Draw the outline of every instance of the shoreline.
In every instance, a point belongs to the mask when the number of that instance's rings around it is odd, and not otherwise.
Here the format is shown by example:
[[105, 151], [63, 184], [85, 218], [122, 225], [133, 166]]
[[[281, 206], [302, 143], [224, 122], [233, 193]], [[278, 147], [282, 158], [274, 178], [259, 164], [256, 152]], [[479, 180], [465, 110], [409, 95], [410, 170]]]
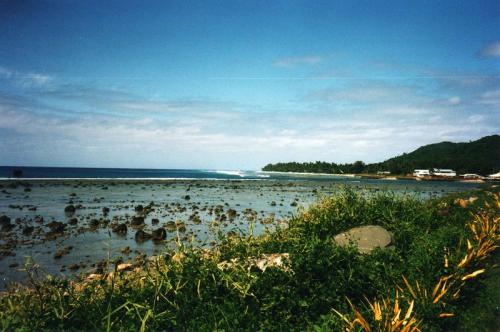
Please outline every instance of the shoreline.
[[356, 174], [347, 174], [327, 173], [321, 173], [301, 172], [291, 172], [271, 171], [257, 171], [257, 173], [274, 174], [278, 174], [287, 175], [291, 174], [296, 175], [306, 175], [317, 176], [317, 175], [321, 176], [342, 177], [354, 178], [360, 176]]

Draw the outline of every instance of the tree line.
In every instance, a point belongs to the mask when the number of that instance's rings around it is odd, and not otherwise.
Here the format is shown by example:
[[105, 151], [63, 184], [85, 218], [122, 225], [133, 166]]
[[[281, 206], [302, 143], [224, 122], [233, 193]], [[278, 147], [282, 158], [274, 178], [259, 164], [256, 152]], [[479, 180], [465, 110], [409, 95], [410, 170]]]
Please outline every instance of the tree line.
[[340, 174], [360, 174], [364, 173], [373, 174], [379, 172], [389, 172], [397, 175], [410, 174], [416, 169], [444, 168], [453, 169], [460, 174], [473, 173], [487, 175], [500, 171], [500, 135], [490, 135], [473, 142], [463, 143], [444, 142], [423, 146], [410, 153], [406, 153], [379, 163], [366, 164], [362, 161], [356, 161], [352, 163], [339, 164], [332, 162], [317, 161], [313, 162], [281, 162], [264, 166], [262, 171], [294, 172]]

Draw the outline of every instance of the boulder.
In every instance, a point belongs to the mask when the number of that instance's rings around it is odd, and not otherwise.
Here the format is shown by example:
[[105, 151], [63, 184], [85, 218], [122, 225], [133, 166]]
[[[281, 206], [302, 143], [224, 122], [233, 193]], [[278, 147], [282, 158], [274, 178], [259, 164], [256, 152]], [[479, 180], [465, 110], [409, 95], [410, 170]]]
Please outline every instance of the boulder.
[[140, 226], [144, 224], [144, 217], [139, 216], [135, 216], [132, 218], [131, 225], [134, 226]]
[[66, 226], [64, 223], [56, 221], [53, 221], [47, 224], [47, 225], [52, 233], [63, 233], [66, 227]]
[[382, 227], [375, 225], [368, 225], [366, 226], [356, 227], [341, 233], [334, 236], [334, 241], [341, 246], [347, 246], [353, 243], [361, 253], [370, 253], [374, 248], [393, 249], [394, 240], [392, 234]]
[[76, 209], [74, 205], [67, 205], [64, 210], [67, 213], [75, 213]]
[[165, 240], [166, 238], [166, 230], [163, 228], [159, 228], [157, 229], [152, 231], [152, 237], [154, 241], [158, 241]]
[[15, 225], [11, 224], [11, 219], [8, 217], [4, 215], [3, 215], [1, 216], [0, 217], [0, 229], [3, 231], [10, 231], [14, 226]]
[[112, 230], [113, 232], [118, 234], [123, 235], [127, 234], [127, 227], [125, 223], [121, 223], [123, 224], [117, 224], [112, 226]]
[[150, 239], [151, 238], [151, 234], [147, 233], [142, 230], [138, 230], [135, 235], [135, 238], [136, 242], [143, 242]]
[[89, 226], [90, 228], [94, 228], [94, 229], [98, 227], [99, 225], [99, 220], [95, 219], [91, 219], [89, 222]]
[[27, 226], [25, 227], [24, 227], [22, 231], [23, 235], [31, 235], [33, 233], [34, 229], [34, 227], [32, 226]]

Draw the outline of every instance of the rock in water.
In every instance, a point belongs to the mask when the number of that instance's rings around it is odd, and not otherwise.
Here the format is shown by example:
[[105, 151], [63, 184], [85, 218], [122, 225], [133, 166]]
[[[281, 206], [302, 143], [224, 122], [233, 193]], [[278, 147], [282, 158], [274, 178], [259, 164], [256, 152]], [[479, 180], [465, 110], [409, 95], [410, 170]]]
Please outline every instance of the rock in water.
[[71, 205], [69, 205], [65, 207], [64, 211], [67, 213], [75, 213], [76, 209], [75, 206]]
[[112, 227], [112, 231], [118, 234], [122, 235], [126, 235], [127, 233], [127, 227], [125, 223], [120, 224], [114, 225]]
[[134, 226], [140, 226], [144, 224], [144, 217], [139, 216], [135, 216], [132, 218], [131, 225]]
[[157, 229], [152, 231], [152, 237], [154, 241], [160, 241], [166, 239], [166, 232], [164, 228], [159, 228]]
[[4, 215], [3, 215], [1, 216], [0, 217], [0, 229], [3, 231], [10, 231], [14, 226], [15, 225], [11, 224], [11, 219], [8, 217]]
[[362, 253], [370, 253], [374, 248], [390, 249], [394, 248], [393, 245], [394, 240], [392, 234], [382, 227], [375, 225], [370, 225], [366, 226], [356, 227], [344, 232], [343, 232], [334, 236], [334, 241], [341, 246], [348, 246], [352, 242], [358, 249]]
[[143, 242], [151, 238], [151, 234], [147, 233], [142, 230], [138, 230], [135, 235], [135, 238], [136, 242]]

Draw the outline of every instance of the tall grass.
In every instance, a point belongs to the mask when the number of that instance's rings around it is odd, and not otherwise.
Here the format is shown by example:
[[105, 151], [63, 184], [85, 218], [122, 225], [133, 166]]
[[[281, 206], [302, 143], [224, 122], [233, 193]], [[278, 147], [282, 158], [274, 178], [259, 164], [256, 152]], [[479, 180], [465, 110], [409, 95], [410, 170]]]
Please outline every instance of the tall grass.
[[[77, 281], [35, 276], [33, 270], [29, 288], [15, 287], [0, 296], [0, 328], [4, 330], [194, 330], [341, 330], [351, 329], [403, 331], [415, 329], [428, 330], [458, 330], [464, 326], [488, 327], [498, 313], [494, 303], [485, 294], [499, 288], [498, 282], [488, 283], [495, 275], [494, 264], [498, 257], [495, 251], [499, 240], [498, 211], [498, 188], [435, 200], [423, 201], [410, 196], [399, 196], [389, 193], [368, 196], [347, 189], [324, 199], [290, 220], [288, 227], [259, 236], [222, 237], [215, 248], [209, 251], [179, 244], [176, 250], [165, 252], [162, 256], [131, 271], [116, 269], [111, 273]], [[331, 239], [334, 235], [352, 227], [371, 224], [384, 226], [395, 235], [395, 250], [375, 250], [368, 254], [360, 254], [355, 247], [340, 247]], [[469, 204], [460, 204], [456, 199], [467, 199], [472, 195], [480, 198]], [[470, 315], [468, 309], [481, 311], [480, 315]]]

